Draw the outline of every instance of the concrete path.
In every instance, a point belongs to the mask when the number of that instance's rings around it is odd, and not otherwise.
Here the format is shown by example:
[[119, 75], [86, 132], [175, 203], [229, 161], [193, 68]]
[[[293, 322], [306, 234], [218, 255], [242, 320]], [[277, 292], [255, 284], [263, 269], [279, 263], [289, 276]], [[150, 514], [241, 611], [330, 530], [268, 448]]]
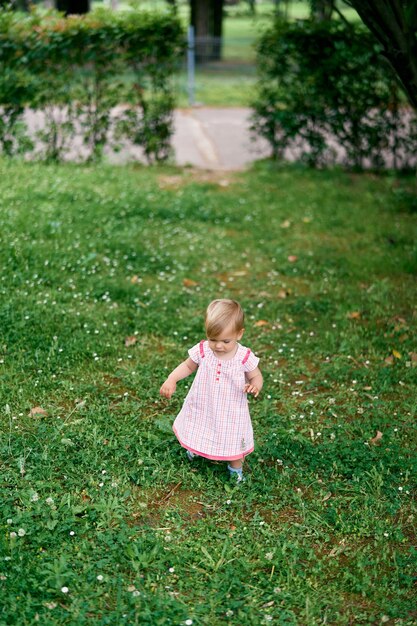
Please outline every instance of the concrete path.
[[[202, 169], [216, 171], [224, 171], [241, 170], [257, 160], [269, 156], [271, 152], [267, 142], [259, 137], [255, 139], [250, 134], [250, 122], [251, 108], [226, 108], [193, 107], [195, 108], [177, 109], [174, 113], [174, 133], [172, 139], [172, 145], [174, 152], [174, 162], [180, 166], [191, 166]], [[109, 163], [122, 164], [132, 161], [145, 162], [142, 149], [126, 142], [119, 151], [115, 152], [109, 147], [105, 149], [105, 158]], [[31, 136], [36, 138], [36, 132], [43, 127], [43, 113], [27, 110], [24, 116]], [[66, 160], [84, 160], [87, 155], [80, 136], [75, 136], [66, 155]], [[334, 140], [328, 142], [333, 151], [335, 162], [343, 163], [345, 158], [344, 150]], [[284, 157], [288, 162], [299, 159], [301, 149], [299, 145], [285, 150]], [[386, 159], [389, 167], [393, 167], [393, 155], [387, 150]], [[364, 167], [370, 167], [371, 163], [364, 162]]]
[[178, 165], [191, 165], [198, 168], [222, 171], [243, 169], [254, 161], [269, 155], [270, 151], [265, 141], [258, 138], [254, 141], [250, 133], [250, 116], [251, 110], [247, 108], [216, 108], [200, 107], [198, 108], [176, 110], [174, 121], [175, 132], [172, 141], [175, 154], [175, 160]]
[[[252, 162], [269, 154], [267, 143], [260, 140], [252, 141], [249, 128], [251, 110], [247, 108], [218, 108], [196, 107], [187, 109], [177, 109], [174, 114], [174, 134], [172, 140], [175, 163], [180, 166], [189, 165], [198, 168], [217, 171], [242, 170]], [[143, 151], [127, 142], [118, 153], [106, 148], [105, 152], [106, 160], [111, 163], [122, 164], [134, 160], [144, 162]], [[43, 126], [43, 113], [26, 110], [25, 120], [32, 138]], [[68, 160], [81, 160], [87, 156], [79, 135], [72, 142], [66, 156]]]

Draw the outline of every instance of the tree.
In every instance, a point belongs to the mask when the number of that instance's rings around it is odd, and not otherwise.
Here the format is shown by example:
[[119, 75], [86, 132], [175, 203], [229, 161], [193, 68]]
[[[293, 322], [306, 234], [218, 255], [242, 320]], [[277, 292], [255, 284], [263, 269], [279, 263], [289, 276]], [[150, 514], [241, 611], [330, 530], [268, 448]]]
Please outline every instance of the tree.
[[383, 46], [383, 53], [393, 68], [402, 85], [412, 107], [417, 110], [417, 4], [415, 0], [344, 0], [346, 4], [353, 7], [365, 24]]
[[201, 61], [214, 60], [218, 60], [221, 58], [222, 44], [222, 29], [224, 0], [190, 0], [191, 18], [190, 22], [194, 29], [196, 40], [196, 58]]
[[310, 0], [311, 15], [313, 20], [319, 22], [323, 21], [330, 20], [335, 9], [335, 0]]
[[56, 0], [55, 3], [56, 9], [63, 12], [65, 15], [76, 14], [84, 14], [89, 12], [90, 8], [90, 0]]
[[29, 0], [0, 0], [0, 7], [9, 8], [19, 11], [29, 11]]

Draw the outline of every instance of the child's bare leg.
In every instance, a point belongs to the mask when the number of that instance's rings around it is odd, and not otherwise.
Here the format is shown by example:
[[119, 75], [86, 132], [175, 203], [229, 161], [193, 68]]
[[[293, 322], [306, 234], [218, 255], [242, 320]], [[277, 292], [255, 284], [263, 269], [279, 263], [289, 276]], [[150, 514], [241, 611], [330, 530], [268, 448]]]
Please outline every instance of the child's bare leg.
[[227, 466], [229, 471], [230, 476], [237, 482], [241, 482], [245, 480], [243, 476], [243, 459], [237, 459], [235, 460], [231, 460], [229, 461]]
[[243, 459], [236, 459], [238, 460], [233, 460], [228, 462], [231, 468], [232, 467], [234, 469], [238, 469], [242, 468], [243, 464]]

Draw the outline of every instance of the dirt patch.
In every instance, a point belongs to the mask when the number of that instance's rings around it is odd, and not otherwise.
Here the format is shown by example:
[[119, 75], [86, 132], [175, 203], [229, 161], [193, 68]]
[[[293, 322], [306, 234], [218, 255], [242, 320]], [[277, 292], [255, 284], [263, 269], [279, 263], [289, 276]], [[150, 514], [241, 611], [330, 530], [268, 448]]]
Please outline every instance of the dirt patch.
[[191, 168], [189, 169], [185, 169], [182, 174], [168, 175], [160, 175], [158, 178], [158, 184], [161, 189], [175, 190], [192, 183], [206, 183], [216, 185], [221, 188], [226, 189], [235, 182], [235, 175], [218, 171], [214, 171], [200, 170]]
[[141, 524], [145, 523], [154, 526], [160, 526], [167, 511], [175, 511], [185, 520], [189, 521], [202, 519], [211, 513], [211, 506], [203, 502], [204, 495], [201, 492], [181, 489], [181, 482], [162, 490], [139, 492], [134, 499], [140, 500], [140, 505], [137, 512], [133, 516], [134, 520], [134, 524]]

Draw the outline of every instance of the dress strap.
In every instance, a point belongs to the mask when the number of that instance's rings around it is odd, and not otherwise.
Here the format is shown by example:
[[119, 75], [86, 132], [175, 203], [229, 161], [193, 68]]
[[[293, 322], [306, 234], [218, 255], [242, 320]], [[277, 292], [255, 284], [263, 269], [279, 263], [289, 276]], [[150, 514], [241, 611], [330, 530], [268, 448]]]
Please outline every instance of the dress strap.
[[249, 358], [251, 351], [252, 350], [248, 349], [242, 361], [243, 366], [247, 361]]
[[203, 358], [205, 357], [204, 348], [204, 340], [201, 340], [199, 344], [200, 354], [201, 358]]

